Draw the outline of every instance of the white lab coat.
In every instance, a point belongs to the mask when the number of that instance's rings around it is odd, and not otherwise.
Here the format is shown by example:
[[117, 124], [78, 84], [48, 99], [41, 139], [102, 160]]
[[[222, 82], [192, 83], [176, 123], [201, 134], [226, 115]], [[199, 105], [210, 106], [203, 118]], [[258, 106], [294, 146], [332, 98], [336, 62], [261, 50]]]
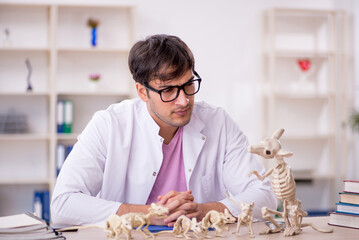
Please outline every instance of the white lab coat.
[[[58, 177], [52, 198], [51, 207], [52, 220], [53, 224], [68, 224], [72, 225], [103, 224], [110, 214], [115, 214], [122, 203], [137, 204], [145, 204], [161, 167], [163, 138], [159, 134], [159, 128], [148, 112], [146, 104], [139, 99], [134, 99], [111, 105], [107, 110], [97, 112], [79, 137], [72, 151], [66, 160]], [[246, 137], [232, 119], [220, 108], [213, 107], [203, 102], [195, 102], [191, 121], [183, 128], [183, 156], [187, 188], [192, 191], [196, 202], [200, 203], [209, 202], [221, 202], [226, 205], [232, 214], [236, 215], [240, 213], [240, 209], [222, 194], [229, 191], [237, 202], [255, 202], [254, 216], [261, 219], [261, 208], [265, 205], [275, 210], [277, 201], [273, 194], [268, 180], [261, 182], [254, 176], [248, 177], [250, 170], [256, 170], [263, 174], [264, 169], [247, 150], [248, 141]]]

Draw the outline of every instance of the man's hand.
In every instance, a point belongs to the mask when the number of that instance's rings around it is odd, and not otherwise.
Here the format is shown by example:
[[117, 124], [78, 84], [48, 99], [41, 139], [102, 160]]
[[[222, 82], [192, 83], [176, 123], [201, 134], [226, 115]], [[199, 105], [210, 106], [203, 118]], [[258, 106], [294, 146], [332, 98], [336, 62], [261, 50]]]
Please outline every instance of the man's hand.
[[165, 194], [158, 197], [159, 202], [157, 203], [166, 206], [169, 210], [169, 216], [164, 219], [164, 223], [167, 223], [171, 228], [176, 220], [176, 219], [182, 215], [185, 215], [190, 218], [197, 217], [202, 213], [202, 211], [199, 203], [194, 202], [194, 198], [191, 190], [183, 192], [171, 191]]

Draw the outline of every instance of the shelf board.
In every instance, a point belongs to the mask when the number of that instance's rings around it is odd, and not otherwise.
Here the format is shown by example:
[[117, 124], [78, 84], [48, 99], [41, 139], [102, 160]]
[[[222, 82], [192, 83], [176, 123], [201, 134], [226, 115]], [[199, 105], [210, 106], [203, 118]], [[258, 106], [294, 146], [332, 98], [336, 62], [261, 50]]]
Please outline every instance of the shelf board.
[[57, 133], [57, 140], [77, 140], [78, 135], [81, 135], [78, 133], [68, 133], [70, 134], [62, 133]]
[[5, 47], [0, 47], [0, 52], [43, 52], [50, 51], [50, 49], [46, 47]]
[[339, 54], [339, 52], [331, 51], [332, 50], [324, 51], [319, 51], [301, 50], [303, 51], [295, 50], [281, 50], [277, 49], [270, 52], [267, 52], [268, 56], [280, 57], [285, 58], [327, 58], [336, 54]]
[[127, 94], [122, 93], [118, 92], [109, 92], [105, 91], [87, 92], [74, 92], [68, 91], [70, 92], [65, 91], [64, 91], [57, 92], [57, 95], [66, 96], [102, 96], [113, 96], [124, 97], [126, 98], [130, 96]]
[[46, 92], [0, 92], [0, 96], [24, 96], [28, 97], [29, 95], [29, 97], [36, 96], [44, 96], [46, 97], [50, 95], [50, 93]]
[[104, 3], [99, 4], [97, 3], [88, 3], [85, 5], [76, 3], [72, 4], [66, 3], [62, 3], [58, 4], [58, 7], [61, 8], [99, 8], [108, 9], [106, 8], [113, 9], [115, 8], [120, 9], [125, 9], [130, 10], [135, 6], [130, 4], [112, 5], [114, 4], [104, 2]]
[[335, 97], [335, 94], [333, 93], [288, 93], [280, 93], [276, 92], [278, 93], [273, 93], [273, 95], [275, 98], [286, 99], [324, 99], [322, 100], [329, 99]]
[[28, 141], [38, 141], [49, 140], [50, 138], [48, 134], [37, 134], [29, 133], [26, 133], [22, 134], [0, 134], [0, 141], [19, 141], [23, 140]]
[[333, 14], [337, 11], [332, 10], [318, 9], [314, 9], [288, 8], [275, 8], [272, 10], [274, 13], [285, 14], [291, 16], [296, 13], [296, 14], [300, 14], [302, 16], [310, 16], [308, 17], [315, 15], [313, 16], [324, 15], [322, 16], [326, 18], [328, 17], [327, 14]]
[[49, 184], [49, 180], [47, 179], [38, 179], [32, 178], [34, 179], [0, 179], [0, 185], [38, 185]]
[[129, 53], [129, 49], [127, 48], [99, 48], [75, 47], [62, 47], [58, 48], [58, 50], [59, 53], [65, 52], [64, 53], [104, 53], [116, 53], [127, 54]]
[[301, 141], [318, 140], [324, 140], [333, 139], [334, 137], [334, 135], [332, 134], [315, 134], [311, 135], [287, 135], [282, 137], [283, 142], [284, 141], [286, 140], [293, 141]]
[[335, 179], [336, 176], [333, 174], [316, 173], [315, 171], [296, 171], [292, 169], [292, 173], [295, 179], [306, 180], [328, 180]]

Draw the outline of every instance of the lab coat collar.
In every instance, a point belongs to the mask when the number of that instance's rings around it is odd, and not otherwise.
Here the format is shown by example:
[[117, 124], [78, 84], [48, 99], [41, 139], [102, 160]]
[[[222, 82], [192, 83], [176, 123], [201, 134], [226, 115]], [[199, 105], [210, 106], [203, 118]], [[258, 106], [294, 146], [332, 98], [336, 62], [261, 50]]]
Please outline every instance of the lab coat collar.
[[160, 138], [159, 133], [160, 128], [150, 114], [147, 108], [147, 104], [140, 99], [138, 100], [142, 102], [140, 102], [141, 116], [139, 120], [141, 122], [141, 126], [145, 126], [149, 131], [155, 133], [157, 137], [158, 135]]

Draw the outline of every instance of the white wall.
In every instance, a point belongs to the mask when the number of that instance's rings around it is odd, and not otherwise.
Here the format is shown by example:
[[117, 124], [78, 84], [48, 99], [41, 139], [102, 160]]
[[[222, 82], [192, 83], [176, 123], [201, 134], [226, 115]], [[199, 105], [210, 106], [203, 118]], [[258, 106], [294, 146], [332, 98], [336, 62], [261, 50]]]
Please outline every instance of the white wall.
[[[195, 55], [197, 70], [203, 79], [203, 83], [196, 99], [202, 99], [226, 109], [229, 113], [240, 125], [243, 131], [248, 135], [251, 142], [255, 142], [260, 138], [259, 131], [259, 112], [259, 83], [261, 76], [261, 15], [264, 9], [276, 7], [312, 8], [321, 9], [333, 9], [333, 0], [303, 0], [299, 1], [283, 0], [183, 0], [179, 1], [157, 0], [106, 0], [102, 1], [96, 0], [36, 0], [23, 1], [14, 0], [10, 2], [22, 2], [47, 3], [51, 2], [72, 3], [87, 3], [132, 4], [137, 6], [138, 12], [138, 18], [137, 31], [138, 39], [142, 39], [149, 35], [163, 33], [177, 35], [187, 43]], [[9, 2], [4, 0], [0, 0], [0, 2]]]
[[[22, 0], [0, 0], [0, 2], [20, 2], [43, 3], [55, 2], [68, 3], [87, 3], [132, 4], [137, 6], [138, 13], [137, 34], [137, 39], [142, 39], [149, 35], [160, 33], [173, 34], [178, 36], [186, 42], [195, 54], [196, 62], [196, 69], [203, 79], [203, 84], [197, 98], [205, 100], [215, 105], [221, 106], [226, 109], [229, 113], [240, 125], [242, 129], [249, 137], [250, 142], [256, 142], [260, 137], [259, 128], [259, 84], [261, 76], [261, 14], [265, 9], [277, 7], [284, 8], [344, 9], [351, 15], [359, 11], [359, 5], [357, 1], [351, 0], [302, 0], [298, 1], [288, 0], [183, 0], [179, 1], [159, 0], [68, 0]], [[359, 178], [359, 171], [352, 171], [350, 176]], [[358, 82], [355, 93], [359, 94]], [[358, 16], [355, 21], [358, 25]], [[358, 48], [355, 55], [358, 57]], [[350, 161], [351, 166], [355, 163]]]
[[138, 27], [139, 38], [156, 33], [166, 33], [180, 36], [194, 52], [197, 63], [197, 70], [204, 80], [203, 85], [198, 97], [216, 105], [223, 106], [240, 125], [243, 131], [247, 133], [252, 143], [260, 139], [259, 130], [259, 83], [261, 76], [261, 15], [264, 9], [276, 7], [288, 7], [329, 9], [333, 7], [333, 2], [328, 0], [321, 0], [313, 1], [309, 0], [301, 1], [278, 0], [196, 0], [168, 1], [164, 0], [146, 1], [138, 0], [138, 7], [139, 18]]
[[[359, 179], [359, 133], [354, 134], [354, 142], [352, 156], [349, 161], [347, 170], [348, 174], [348, 178]], [[359, 112], [359, 44], [354, 44], [353, 48], [354, 52], [353, 56], [354, 70], [354, 97], [354, 108]], [[353, 30], [354, 28], [353, 37], [353, 43], [359, 43], [359, 1], [354, 1], [353, 13]]]

